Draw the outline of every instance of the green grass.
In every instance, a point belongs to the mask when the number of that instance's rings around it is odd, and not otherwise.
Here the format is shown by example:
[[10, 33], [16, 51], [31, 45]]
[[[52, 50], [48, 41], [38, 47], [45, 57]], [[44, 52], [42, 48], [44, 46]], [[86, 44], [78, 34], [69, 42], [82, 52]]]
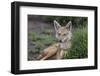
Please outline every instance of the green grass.
[[73, 34], [72, 42], [72, 46], [69, 50], [69, 51], [65, 56], [65, 58], [69, 59], [73, 59], [86, 58], [88, 57], [88, 47], [87, 49], [88, 45], [87, 34], [87, 29], [83, 27], [84, 28], [80, 28], [76, 29], [74, 33]]
[[48, 46], [56, 42], [56, 38], [53, 36], [52, 35], [52, 29], [47, 29], [43, 30], [40, 34], [39, 32], [37, 33], [33, 32], [29, 32], [28, 37], [29, 35], [29, 39], [31, 39], [33, 45], [36, 51], [40, 51], [47, 47]]
[[49, 35], [53, 33], [53, 30], [51, 29], [46, 29], [42, 32], [44, 34], [48, 34]]

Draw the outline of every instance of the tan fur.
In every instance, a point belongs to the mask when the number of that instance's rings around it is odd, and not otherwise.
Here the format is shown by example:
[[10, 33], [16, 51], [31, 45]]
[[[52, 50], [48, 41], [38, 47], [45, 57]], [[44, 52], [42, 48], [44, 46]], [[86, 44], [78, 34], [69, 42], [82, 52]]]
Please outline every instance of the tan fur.
[[[43, 50], [43, 51], [38, 58], [39, 59], [41, 60], [45, 60], [54, 55], [56, 55], [56, 54], [59, 49], [60, 51], [59, 47], [60, 45], [61, 44], [58, 43], [54, 44]], [[57, 57], [58, 56], [56, 56], [56, 57]]]

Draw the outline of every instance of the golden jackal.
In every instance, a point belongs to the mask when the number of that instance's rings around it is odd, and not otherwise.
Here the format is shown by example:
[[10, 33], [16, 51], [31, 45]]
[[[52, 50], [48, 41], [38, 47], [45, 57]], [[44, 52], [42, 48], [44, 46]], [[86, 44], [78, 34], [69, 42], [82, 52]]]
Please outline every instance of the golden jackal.
[[63, 50], [69, 49], [71, 46], [72, 30], [72, 23], [73, 22], [69, 21], [66, 26], [62, 26], [55, 20], [54, 19], [54, 24], [56, 35], [56, 37], [58, 41], [58, 43], [56, 43], [43, 50], [43, 52], [39, 55], [38, 59], [43, 60], [45, 60], [55, 55], [55, 59], [63, 59], [65, 51]]

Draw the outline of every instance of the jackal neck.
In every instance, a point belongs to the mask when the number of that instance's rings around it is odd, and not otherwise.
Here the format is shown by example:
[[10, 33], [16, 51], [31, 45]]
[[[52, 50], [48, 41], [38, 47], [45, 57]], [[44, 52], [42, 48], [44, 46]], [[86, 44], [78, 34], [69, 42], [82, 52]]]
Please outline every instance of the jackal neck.
[[69, 49], [71, 46], [71, 41], [67, 41], [67, 42], [60, 43], [60, 48], [63, 49]]

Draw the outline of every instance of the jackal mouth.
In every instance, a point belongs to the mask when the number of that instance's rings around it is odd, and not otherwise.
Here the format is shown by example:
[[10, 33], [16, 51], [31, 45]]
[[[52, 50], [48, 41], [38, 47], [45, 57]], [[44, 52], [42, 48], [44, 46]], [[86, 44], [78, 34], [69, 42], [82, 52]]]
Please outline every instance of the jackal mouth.
[[59, 44], [60, 43], [64, 42], [62, 40], [58, 40]]
[[66, 40], [58, 40], [59, 43], [63, 43], [67, 42], [67, 38]]

